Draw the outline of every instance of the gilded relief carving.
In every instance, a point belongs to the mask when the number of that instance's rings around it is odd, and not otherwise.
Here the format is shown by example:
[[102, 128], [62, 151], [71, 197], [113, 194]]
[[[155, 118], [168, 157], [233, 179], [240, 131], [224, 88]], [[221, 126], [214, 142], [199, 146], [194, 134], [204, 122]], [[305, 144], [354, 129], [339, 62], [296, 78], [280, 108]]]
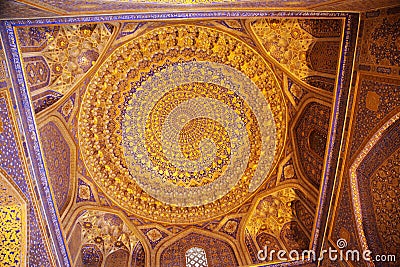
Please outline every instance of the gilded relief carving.
[[104, 24], [86, 24], [82, 25], [72, 25], [41, 27], [34, 27], [18, 28], [19, 45], [23, 54], [23, 64], [25, 69], [28, 86], [33, 99], [36, 112], [42, 111], [53, 104], [72, 88], [76, 81], [84, 75], [95, 63], [105, 47], [112, 33], [108, 27]]
[[[268, 174], [268, 170], [277, 159], [274, 152], [282, 150], [285, 125], [283, 114], [285, 108], [279, 87], [270, 68], [260, 56], [243, 43], [226, 34], [203, 27], [180, 25], [179, 26], [159, 28], [117, 49], [99, 70], [85, 94], [79, 121], [80, 144], [90, 172], [107, 193], [119, 203], [130, 203], [126, 207], [136, 214], [154, 219], [171, 222], [186, 222], [190, 220], [200, 220], [221, 214], [246, 198], [263, 183]], [[224, 201], [227, 205], [214, 205], [214, 201]], [[153, 67], [149, 63], [150, 57], [153, 61]]]
[[[331, 108], [316, 101], [320, 98], [330, 102], [338, 69], [343, 19], [296, 17], [292, 14], [286, 18], [248, 17], [188, 21], [138, 20], [131, 17], [107, 16], [102, 17], [68, 18], [52, 27], [41, 21], [42, 26], [17, 26], [17, 44], [21, 52], [24, 77], [37, 116], [46, 169], [63, 222], [71, 232], [67, 238], [73, 265], [104, 266], [157, 266], [185, 265], [185, 253], [195, 245], [205, 250], [209, 266], [235, 266], [258, 262], [257, 251], [265, 244], [277, 249], [304, 249], [309, 245], [314, 223], [314, 210], [324, 161]], [[367, 106], [372, 109], [383, 106], [370, 97]], [[305, 183], [304, 175], [316, 188], [304, 190]], [[47, 119], [56, 115], [60, 125]], [[71, 218], [79, 218], [72, 224]]]
[[26, 262], [27, 248], [26, 236], [27, 232], [26, 226], [28, 217], [27, 212], [26, 202], [21, 194], [9, 180], [4, 175], [2, 170], [0, 173], [0, 262], [5, 266], [24, 266]]

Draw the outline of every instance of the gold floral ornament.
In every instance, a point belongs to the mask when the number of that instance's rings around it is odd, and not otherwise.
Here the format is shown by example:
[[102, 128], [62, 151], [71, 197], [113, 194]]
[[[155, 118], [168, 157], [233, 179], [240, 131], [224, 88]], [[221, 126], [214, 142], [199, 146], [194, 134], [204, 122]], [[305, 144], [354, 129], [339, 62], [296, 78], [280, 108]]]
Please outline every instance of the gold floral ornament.
[[1, 266], [25, 266], [26, 260], [26, 244], [28, 239], [27, 234], [27, 219], [26, 202], [22, 195], [0, 171], [0, 260]]
[[97, 183], [112, 199], [132, 213], [158, 221], [181, 223], [203, 220], [224, 214], [249, 198], [265, 180], [282, 150], [285, 131], [284, 108], [282, 94], [273, 72], [261, 56], [244, 43], [225, 33], [199, 26], [180, 25], [155, 29], [115, 50], [100, 68], [87, 89], [81, 108], [79, 120], [79, 140], [89, 171]]
[[253, 178], [248, 186], [248, 191], [254, 191], [264, 179], [273, 160], [272, 156], [275, 152], [275, 128], [272, 113], [263, 95], [250, 79], [237, 70], [222, 64], [206, 62], [187, 62], [166, 67], [150, 78], [131, 94], [123, 122], [123, 139], [124, 153], [128, 166], [136, 181], [148, 194], [165, 203], [181, 206], [198, 206], [212, 202], [225, 195], [244, 176]]
[[249, 232], [254, 237], [261, 231], [265, 231], [270, 234], [277, 236], [279, 236], [281, 230], [284, 224], [294, 219], [294, 212], [292, 202], [297, 199], [295, 191], [291, 188], [287, 188], [280, 191], [271, 194], [267, 196], [260, 200], [254, 211], [252, 211], [249, 219], [246, 224], [246, 228]]
[[81, 244], [93, 244], [97, 245], [104, 255], [108, 255], [122, 247], [126, 248], [129, 250], [133, 249], [139, 241], [135, 235], [121, 218], [117, 215], [95, 210], [87, 210], [77, 220], [79, 224], [83, 226], [81, 234], [82, 237]]
[[77, 80], [89, 70], [102, 52], [107, 42], [110, 40], [111, 34], [107, 29], [106, 24], [88, 24], [80, 26], [72, 25], [65, 25], [60, 27], [60, 32], [56, 37], [48, 36], [49, 44], [42, 52], [47, 63], [52, 70], [51, 80], [48, 89], [63, 94], [67, 93]]
[[[306, 57], [307, 51], [312, 44], [316, 42], [316, 38], [301, 28], [301, 27], [297, 19], [284, 19], [280, 20], [272, 19], [258, 19], [251, 24], [251, 28], [259, 40], [266, 50], [266, 53], [276, 59], [277, 61], [300, 79], [312, 74], [312, 70], [308, 67]], [[293, 94], [297, 97], [297, 92]]]

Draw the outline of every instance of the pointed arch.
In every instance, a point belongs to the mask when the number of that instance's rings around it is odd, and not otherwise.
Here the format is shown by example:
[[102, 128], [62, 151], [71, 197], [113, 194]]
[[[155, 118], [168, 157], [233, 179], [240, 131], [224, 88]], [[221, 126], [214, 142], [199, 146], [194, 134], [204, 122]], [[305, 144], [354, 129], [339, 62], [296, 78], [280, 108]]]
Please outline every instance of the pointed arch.
[[[400, 152], [400, 112], [387, 119], [385, 124], [379, 128], [359, 153], [350, 168], [350, 177], [352, 201], [356, 222], [358, 237], [364, 251], [370, 250], [377, 254], [391, 253], [394, 254], [398, 252], [399, 242], [395, 239], [388, 238], [387, 227], [379, 227], [379, 220], [383, 218], [386, 223], [390, 222], [399, 225], [396, 221], [398, 221], [398, 215], [390, 212], [392, 208], [398, 206], [399, 196], [397, 190], [391, 190], [390, 183], [395, 184], [398, 174], [394, 174], [400, 170], [392, 165], [398, 165], [398, 156]], [[380, 205], [380, 194], [381, 196], [383, 187], [389, 202], [394, 202], [390, 205]], [[391, 218], [384, 213], [391, 213]], [[388, 162], [391, 167], [385, 168]], [[380, 176], [386, 176], [379, 181]], [[391, 173], [386, 173], [390, 169]]]
[[190, 228], [185, 231], [180, 233], [172, 238], [166, 241], [159, 246], [156, 255], [156, 259], [155, 266], [168, 266], [168, 263], [173, 264], [172, 259], [173, 258], [167, 257], [173, 253], [175, 265], [178, 261], [181, 266], [186, 266], [186, 252], [193, 247], [204, 249], [207, 256], [207, 262], [208, 266], [219, 266], [240, 266], [244, 263], [235, 243], [223, 236], [204, 230], [194, 228]]

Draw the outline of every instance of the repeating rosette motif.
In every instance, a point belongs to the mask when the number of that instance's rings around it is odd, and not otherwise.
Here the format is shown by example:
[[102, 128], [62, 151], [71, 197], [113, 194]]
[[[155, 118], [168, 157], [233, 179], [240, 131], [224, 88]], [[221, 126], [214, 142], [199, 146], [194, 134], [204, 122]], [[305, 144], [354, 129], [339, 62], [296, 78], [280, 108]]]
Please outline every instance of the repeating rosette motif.
[[221, 215], [238, 206], [251, 196], [267, 179], [281, 152], [285, 136], [285, 108], [282, 94], [275, 76], [270, 67], [257, 52], [238, 39], [225, 33], [201, 26], [185, 25], [176, 25], [155, 29], [117, 48], [99, 69], [86, 90], [79, 117], [79, 138], [83, 155], [88, 169], [97, 183], [115, 202], [131, 212], [155, 220], [179, 223], [198, 221]]

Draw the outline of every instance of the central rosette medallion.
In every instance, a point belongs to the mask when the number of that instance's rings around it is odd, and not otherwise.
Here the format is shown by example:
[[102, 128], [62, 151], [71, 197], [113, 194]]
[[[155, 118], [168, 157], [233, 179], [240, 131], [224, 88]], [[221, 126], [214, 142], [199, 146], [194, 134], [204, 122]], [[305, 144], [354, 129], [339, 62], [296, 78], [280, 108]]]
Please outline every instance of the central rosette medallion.
[[79, 138], [85, 163], [93, 178], [109, 197], [123, 208], [137, 215], [159, 221], [181, 223], [205, 220], [221, 215], [237, 207], [252, 195], [266, 180], [282, 149], [285, 132], [283, 97], [277, 81], [270, 67], [258, 53], [237, 38], [222, 32], [204, 27], [188, 25], [177, 25], [153, 30], [125, 44], [114, 51], [99, 69], [86, 90], [80, 113], [79, 124]]

